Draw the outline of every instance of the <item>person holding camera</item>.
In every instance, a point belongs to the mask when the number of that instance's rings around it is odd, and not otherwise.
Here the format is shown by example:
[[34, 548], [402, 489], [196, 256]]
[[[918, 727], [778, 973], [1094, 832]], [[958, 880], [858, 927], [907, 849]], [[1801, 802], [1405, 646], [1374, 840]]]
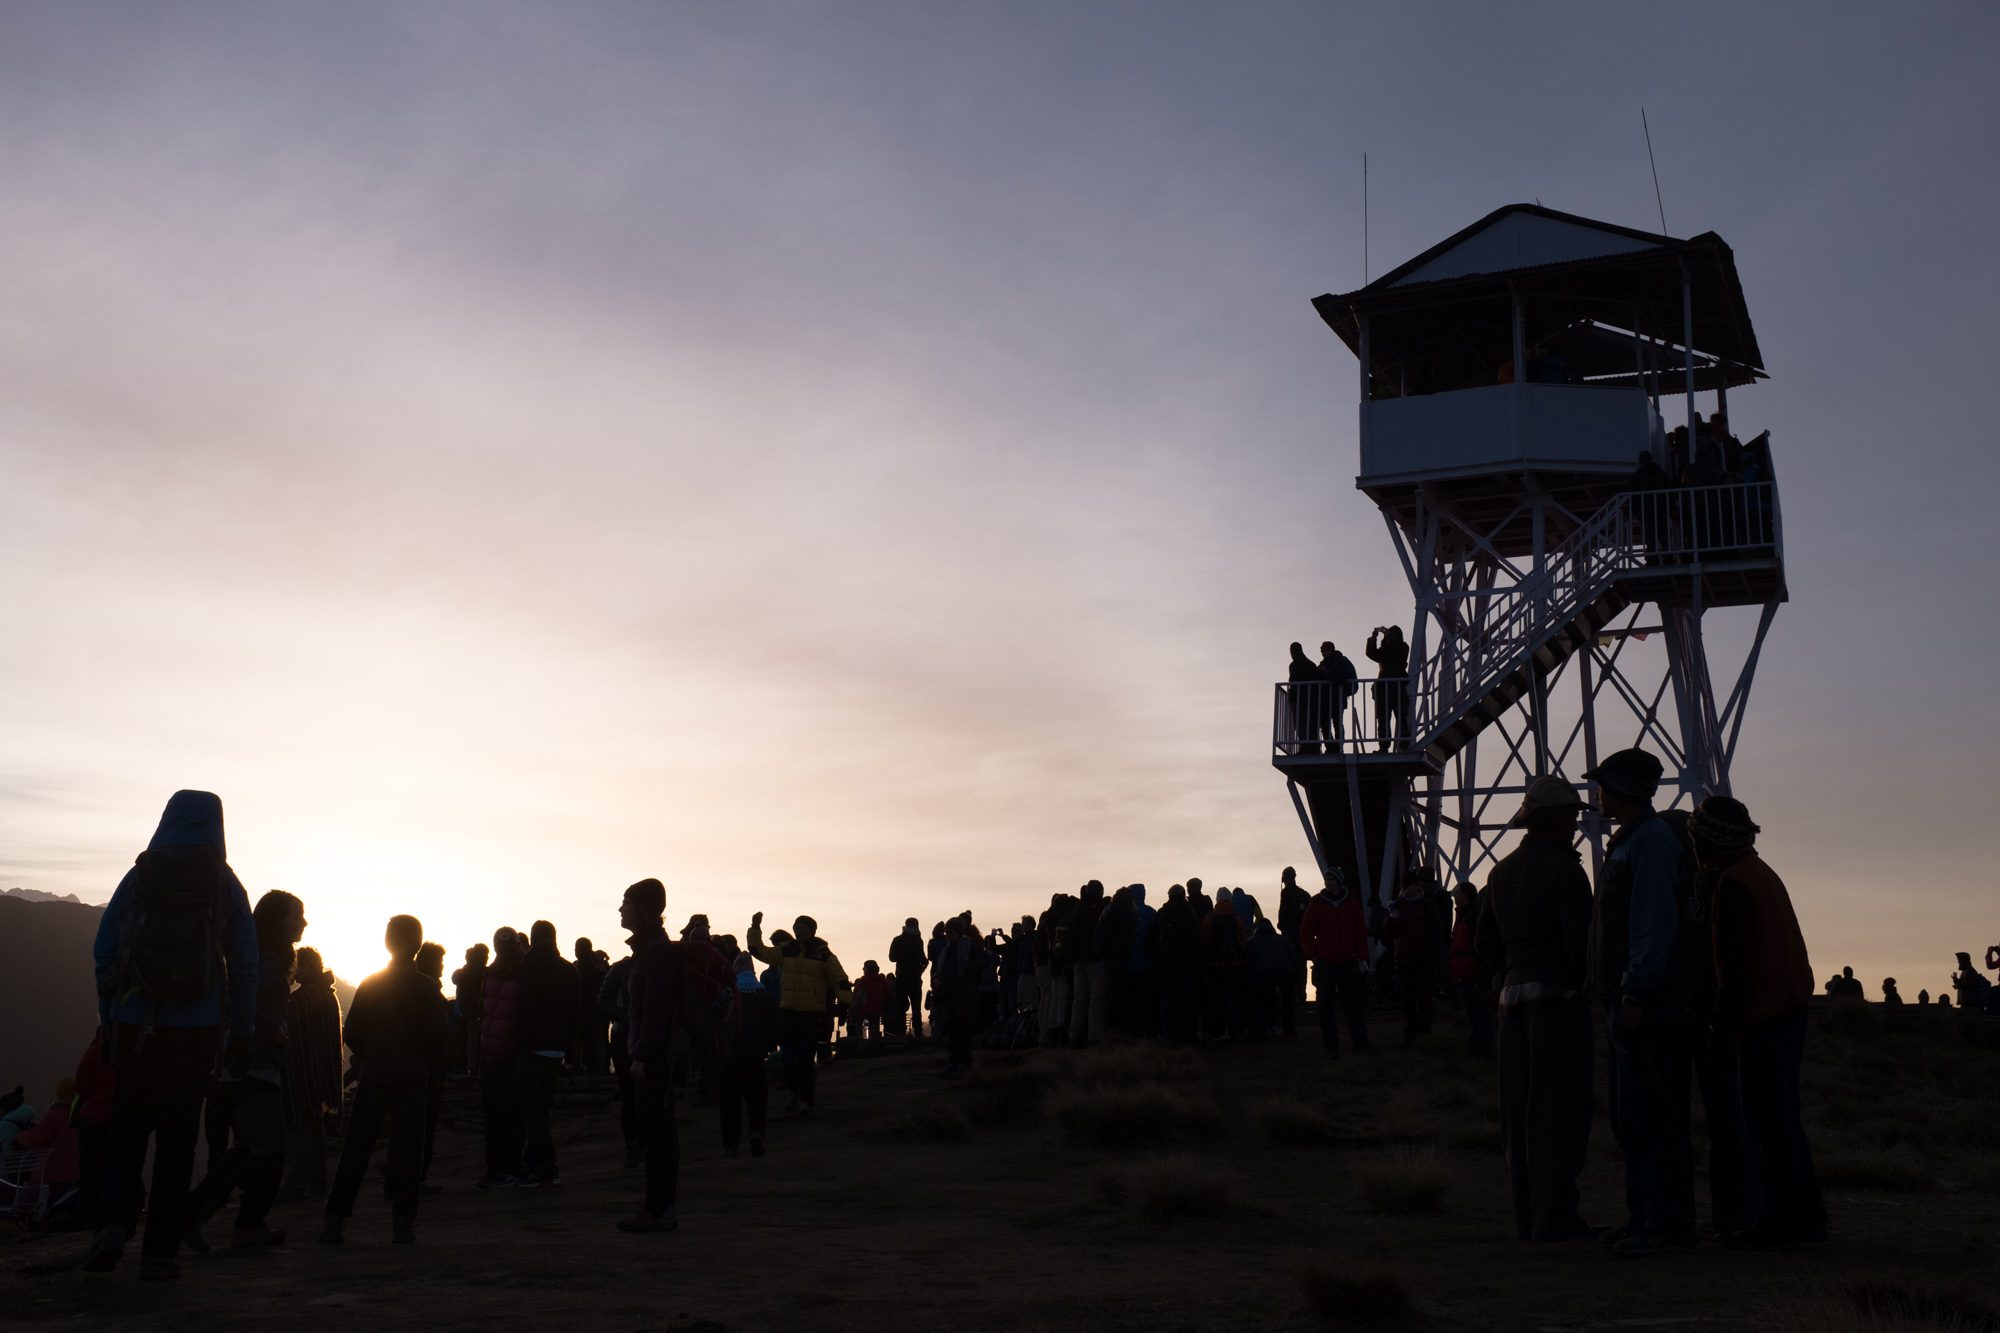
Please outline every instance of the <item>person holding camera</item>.
[[1376, 731], [1381, 750], [1386, 753], [1405, 739], [1408, 692], [1409, 648], [1399, 626], [1378, 627], [1372, 632], [1365, 646], [1366, 655], [1377, 665], [1378, 677], [1374, 689]]

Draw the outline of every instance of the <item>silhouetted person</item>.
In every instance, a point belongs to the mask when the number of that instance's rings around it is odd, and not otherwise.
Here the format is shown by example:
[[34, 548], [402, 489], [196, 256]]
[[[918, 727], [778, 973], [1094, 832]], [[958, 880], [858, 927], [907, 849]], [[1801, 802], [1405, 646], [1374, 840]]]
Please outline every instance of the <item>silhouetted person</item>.
[[1828, 993], [1835, 998], [1845, 1000], [1865, 1000], [1865, 991], [1861, 982], [1854, 977], [1852, 966], [1843, 967], [1841, 975], [1830, 982]]
[[444, 1073], [460, 1044], [451, 1031], [451, 1002], [443, 994], [444, 947], [434, 942], [426, 942], [420, 947], [416, 961], [418, 971], [439, 984], [446, 1029], [446, 1060], [434, 1072], [426, 1093], [426, 1117], [420, 1173], [420, 1188], [425, 1195], [440, 1193], [443, 1185], [429, 1181], [434, 1152], [436, 1134], [441, 1112]]
[[[1734, 1041], [1716, 1023], [1713, 953], [1714, 881], [1696, 876], [1688, 928], [1683, 934], [1688, 978], [1690, 1044], [1695, 1085], [1700, 1098], [1707, 1141], [1707, 1180], [1714, 1231], [1721, 1235], [1749, 1224], [1751, 1195], [1748, 1133], [1742, 1107], [1741, 1078]], [[1656, 817], [1673, 828], [1692, 864], [1693, 854], [1689, 812], [1669, 809]]]
[[1167, 900], [1155, 913], [1155, 955], [1159, 1010], [1159, 1033], [1165, 1041], [1192, 1045], [1197, 1038], [1200, 1009], [1199, 969], [1201, 954], [1198, 924], [1182, 884], [1170, 887]]
[[1359, 691], [1358, 677], [1353, 663], [1330, 641], [1324, 641], [1321, 646], [1322, 656], [1319, 665], [1330, 686], [1323, 692], [1329, 696], [1327, 708], [1321, 719], [1321, 734], [1337, 748], [1344, 737], [1349, 702]]
[[1930, 1003], [1930, 996], [1927, 989], [1920, 989], [1917, 1001], [1918, 1006], [1928, 1006]]
[[447, 1037], [443, 996], [437, 981], [417, 969], [416, 956], [423, 943], [423, 924], [414, 916], [398, 915], [389, 919], [384, 938], [390, 964], [361, 983], [350, 1008], [344, 1036], [358, 1077], [353, 1112], [326, 1205], [320, 1243], [342, 1244], [346, 1219], [350, 1216], [386, 1119], [389, 1125], [387, 1189], [392, 1205], [392, 1238], [397, 1244], [414, 1242], [429, 1090], [447, 1062]]
[[932, 976], [933, 993], [941, 1006], [949, 1057], [941, 1073], [946, 1078], [958, 1078], [971, 1067], [974, 1034], [977, 1026], [977, 1008], [981, 976], [991, 967], [991, 958], [969, 918], [961, 915], [946, 922], [946, 941], [934, 964]]
[[1094, 878], [1082, 886], [1070, 923], [1067, 939], [1070, 952], [1072, 991], [1069, 1042], [1074, 1049], [1102, 1041], [1107, 1028], [1109, 995], [1103, 945], [1097, 929], [1106, 905], [1104, 885]]
[[1735, 1042], [1741, 1074], [1744, 1116], [1758, 1181], [1754, 1220], [1747, 1229], [1724, 1237], [1725, 1243], [1756, 1248], [1783, 1247], [1826, 1237], [1826, 1214], [1800, 1112], [1800, 1074], [1814, 974], [1786, 887], [1754, 850], [1757, 827], [1740, 801], [1713, 795], [1696, 810], [1690, 826], [1703, 880], [1713, 884], [1713, 929], [1718, 1031]]
[[489, 948], [483, 943], [477, 943], [466, 949], [464, 965], [453, 972], [452, 978], [464, 1038], [463, 1049], [454, 1057], [463, 1060], [466, 1071], [475, 1077], [480, 1073], [481, 1051], [480, 1040], [482, 989], [490, 959]]
[[1895, 978], [1885, 978], [1882, 983], [1883, 1003], [1887, 1005], [1898, 1006], [1903, 1005], [1904, 1001], [1897, 988], [1897, 984]]
[[648, 878], [628, 887], [620, 903], [620, 925], [629, 931], [633, 962], [629, 980], [628, 1045], [637, 1094], [636, 1120], [645, 1145], [645, 1192], [639, 1211], [616, 1224], [623, 1232], [660, 1232], [676, 1229], [678, 1142], [673, 1106], [671, 1052], [675, 1029], [685, 1030], [695, 1044], [714, 1043], [713, 1028], [696, 994], [684, 955], [667, 936], [663, 923], [666, 890], [659, 880]]
[[77, 1101], [76, 1119], [79, 1147], [79, 1220], [94, 1233], [104, 1206], [106, 1168], [109, 1160], [116, 1077], [106, 1060], [104, 1028], [99, 1027], [78, 1063], [73, 1085]]
[[[721, 997], [733, 989], [733, 981], [728, 962], [714, 946], [709, 936], [709, 922], [706, 914], [696, 914], [690, 917], [676, 946], [688, 971], [690, 987], [697, 1003], [711, 1010]], [[695, 1106], [713, 1106], [717, 1099], [720, 1054], [713, 1043], [702, 1043], [689, 1049], [689, 1059], [696, 1073]]]
[[1382, 936], [1392, 949], [1398, 977], [1404, 1018], [1403, 1045], [1407, 1047], [1432, 1030], [1442, 959], [1435, 919], [1428, 904], [1431, 886], [1420, 874], [1407, 876], [1397, 898], [1390, 904]]
[[1355, 1051], [1370, 1050], [1365, 1014], [1367, 975], [1369, 971], [1367, 926], [1360, 900], [1348, 890], [1343, 870], [1336, 866], [1326, 872], [1323, 889], [1310, 901], [1301, 922], [1303, 956], [1311, 965], [1317, 1014], [1324, 1049], [1329, 1058], [1339, 1055], [1339, 1028], [1343, 1016]]
[[1658, 760], [1640, 749], [1614, 752], [1584, 776], [1597, 786], [1600, 808], [1618, 827], [1608, 844], [1594, 910], [1591, 940], [1591, 986], [1611, 1022], [1611, 1121], [1625, 1159], [1629, 1220], [1617, 1252], [1632, 1258], [1688, 1248], [1697, 1244], [1690, 1120], [1692, 1057], [1689, 1017], [1689, 951], [1683, 937], [1688, 928], [1694, 871], [1681, 839], [1651, 806], [1663, 768]]
[[224, 1022], [240, 1037], [231, 1041], [230, 1064], [248, 1060], [248, 1035], [255, 1025], [257, 943], [247, 896], [227, 862], [221, 801], [210, 792], [180, 791], [170, 798], [147, 850], [121, 881], [101, 917], [93, 949], [101, 1019], [110, 1038], [110, 1064], [117, 1074], [101, 1222], [82, 1266], [89, 1271], [112, 1271], [138, 1215], [141, 1174], [150, 1143], [153, 1166], [142, 1249], [141, 1280], [174, 1279], [204, 1093]]
[[621, 1135], [625, 1147], [624, 1164], [627, 1168], [643, 1165], [644, 1145], [637, 1121], [637, 1084], [632, 1075], [629, 1045], [629, 980], [634, 961], [630, 953], [608, 967], [594, 1001], [597, 1014], [608, 1023], [609, 1057], [617, 1089]]
[[1201, 925], [1205, 1014], [1204, 1024], [1211, 1041], [1240, 1035], [1243, 1029], [1244, 957], [1249, 935], [1236, 914], [1234, 901], [1225, 890], [1218, 889], [1212, 909]]
[[1293, 987], [1296, 968], [1291, 948], [1269, 919], [1259, 919], [1246, 947], [1246, 973], [1249, 990], [1249, 1018], [1251, 1035], [1261, 1038], [1274, 1028], [1285, 1036], [1295, 1035], [1295, 1014], [1293, 1004]]
[[523, 1059], [519, 1021], [522, 989], [521, 968], [525, 955], [524, 942], [514, 929], [502, 926], [494, 935], [492, 960], [483, 979], [480, 1012], [481, 1071], [480, 1084], [486, 1170], [478, 1184], [480, 1188], [512, 1188], [521, 1177], [524, 1136], [520, 1071]]
[[879, 1045], [883, 1034], [884, 1022], [894, 1003], [894, 987], [890, 979], [882, 974], [878, 962], [872, 959], [864, 962], [863, 975], [854, 985], [854, 1007], [852, 1013], [851, 1036], [871, 1045]]
[[794, 921], [795, 935], [779, 943], [775, 932], [772, 946], [764, 945], [761, 932], [762, 912], [755, 913], [747, 937], [747, 953], [780, 969], [779, 1003], [781, 1049], [788, 1087], [795, 1103], [809, 1114], [816, 1101], [816, 1051], [821, 1038], [829, 995], [844, 1002], [852, 993], [848, 977], [838, 959], [818, 937], [816, 920], [803, 914]]
[[910, 917], [888, 948], [898, 999], [907, 1015], [909, 1035], [914, 1039], [922, 1036], [921, 1008], [924, 987], [923, 980], [928, 962], [918, 918]]
[[1978, 1012], [1989, 1007], [1993, 985], [1974, 965], [1968, 952], [1958, 952], [1956, 956], [1958, 968], [1951, 977], [1952, 986], [1960, 1009]]
[[1287, 752], [1292, 754], [1321, 752], [1317, 742], [1328, 730], [1333, 705], [1331, 684], [1325, 670], [1307, 655], [1301, 643], [1295, 641], [1289, 645], [1287, 708], [1290, 736], [1294, 739]]
[[734, 1034], [724, 1032], [719, 1101], [722, 1139], [725, 1156], [736, 1157], [746, 1119], [751, 1157], [764, 1157], [768, 1099], [767, 1059], [770, 1052], [778, 1048], [778, 1012], [776, 998], [758, 980], [751, 955], [743, 953], [734, 960], [738, 1011]]
[[265, 1225], [282, 1180], [287, 1145], [284, 1082], [288, 1041], [288, 1003], [295, 967], [294, 948], [306, 924], [301, 900], [281, 890], [262, 894], [252, 914], [259, 948], [255, 1020], [244, 1044], [236, 1039], [245, 1035], [232, 1030], [229, 1044], [242, 1055], [231, 1059], [223, 1074], [233, 1140], [215, 1169], [193, 1188], [188, 1204], [184, 1242], [198, 1253], [209, 1250], [201, 1228], [240, 1183], [243, 1193], [232, 1235], [232, 1249], [262, 1248], [284, 1242], [285, 1233]]
[[296, 988], [287, 1000], [285, 1086], [288, 1113], [287, 1164], [280, 1197], [298, 1199], [323, 1197], [328, 1187], [326, 1156], [327, 1116], [338, 1114], [342, 1099], [341, 1015], [332, 974], [326, 971], [317, 949], [303, 948], [296, 953]]
[[1468, 1053], [1476, 1058], [1491, 1058], [1495, 1052], [1495, 1024], [1493, 980], [1475, 948], [1475, 933], [1478, 914], [1478, 893], [1470, 883], [1461, 883], [1452, 895], [1455, 912], [1451, 930], [1448, 963], [1448, 983], [1456, 992], [1469, 1023]]
[[526, 1188], [560, 1185], [560, 1175], [550, 1121], [556, 1080], [575, 1034], [581, 993], [575, 967], [560, 955], [554, 924], [544, 920], [531, 925], [529, 947], [520, 967], [519, 1007], [516, 1022], [520, 1055], [518, 1070], [524, 1138], [522, 1167], [518, 1187]]
[[1365, 645], [1366, 654], [1376, 665], [1379, 678], [1374, 687], [1374, 702], [1377, 739], [1383, 752], [1394, 748], [1405, 737], [1408, 696], [1409, 648], [1399, 626], [1376, 627]]
[[1306, 973], [1302, 928], [1305, 913], [1310, 904], [1312, 895], [1297, 883], [1295, 868], [1288, 866], [1281, 873], [1281, 887], [1276, 925], [1278, 932], [1286, 941], [1296, 962], [1293, 991], [1294, 1004], [1305, 1001]]
[[1491, 870], [1477, 909], [1474, 947], [1487, 967], [1499, 979], [1498, 1036], [1503, 1135], [1518, 1236], [1528, 1241], [1561, 1241], [1593, 1234], [1579, 1213], [1578, 1178], [1584, 1166], [1593, 1109], [1593, 1031], [1585, 989], [1593, 897], [1573, 839], [1582, 803], [1565, 780], [1548, 774], [1533, 781], [1510, 824], [1526, 830], [1522, 841]]
[[607, 967], [599, 963], [599, 957], [590, 938], [580, 937], [573, 942], [572, 964], [578, 981], [578, 1021], [575, 1045], [577, 1067], [586, 1073], [601, 1074], [605, 1072], [607, 1061], [606, 1023], [597, 1013], [596, 1000]]

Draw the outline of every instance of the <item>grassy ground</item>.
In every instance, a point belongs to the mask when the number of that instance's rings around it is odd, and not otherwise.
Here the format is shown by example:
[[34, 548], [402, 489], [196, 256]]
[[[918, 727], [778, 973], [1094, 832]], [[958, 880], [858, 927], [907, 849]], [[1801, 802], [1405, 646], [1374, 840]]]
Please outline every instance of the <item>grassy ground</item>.
[[[826, 1068], [816, 1116], [774, 1120], [767, 1159], [722, 1159], [711, 1112], [683, 1106], [682, 1230], [669, 1236], [623, 1237], [610, 1226], [637, 1196], [637, 1174], [622, 1169], [604, 1084], [570, 1081], [557, 1114], [565, 1182], [560, 1191], [474, 1192], [479, 1147], [469, 1089], [454, 1089], [439, 1147], [444, 1194], [425, 1201], [418, 1247], [390, 1247], [380, 1196], [364, 1198], [340, 1251], [299, 1242], [271, 1255], [188, 1257], [178, 1286], [139, 1286], [131, 1265], [108, 1280], [72, 1271], [82, 1238], [34, 1235], [0, 1246], [0, 1319], [90, 1327], [585, 1327], [598, 1330], [1026, 1329], [1407, 1328], [1464, 1331], [1649, 1327], [1820, 1333], [2000, 1330], [1995, 1304], [2000, 1056], [1993, 1027], [1932, 1010], [1891, 1025], [1865, 1007], [1817, 1013], [1807, 1059], [1809, 1125], [1827, 1182], [1834, 1241], [1789, 1255], [1749, 1256], [1706, 1246], [1690, 1256], [1622, 1263], [1588, 1242], [1536, 1247], [1513, 1240], [1490, 1065], [1463, 1056], [1462, 1033], [1446, 1028], [1412, 1051], [1326, 1061], [1310, 1037], [1182, 1051], [1146, 1045], [985, 1055], [967, 1080], [942, 1083], [929, 1049]], [[1591, 1217], [1617, 1220], [1622, 1170], [1601, 1119], [1583, 1189]], [[296, 1205], [273, 1218], [304, 1240], [317, 1219]], [[1383, 1015], [1374, 1039], [1393, 1048], [1393, 1026]]]

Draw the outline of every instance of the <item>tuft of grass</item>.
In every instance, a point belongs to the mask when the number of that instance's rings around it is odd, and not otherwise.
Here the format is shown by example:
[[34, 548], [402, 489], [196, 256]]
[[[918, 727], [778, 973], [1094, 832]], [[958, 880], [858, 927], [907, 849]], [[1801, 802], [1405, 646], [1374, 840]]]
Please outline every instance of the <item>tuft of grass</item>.
[[1841, 1151], [1836, 1149], [1825, 1153], [1817, 1163], [1817, 1173], [1822, 1184], [1835, 1187], [1906, 1192], [1924, 1192], [1936, 1189], [1936, 1182], [1932, 1175], [1912, 1157], [1896, 1153], [1863, 1150]]
[[2000, 1311], [1973, 1292], [1939, 1283], [1912, 1284], [1878, 1278], [1804, 1285], [1759, 1314], [1758, 1327], [1771, 1333], [2000, 1333]]
[[1361, 1325], [1407, 1321], [1413, 1309], [1409, 1285], [1399, 1271], [1385, 1265], [1342, 1262], [1315, 1256], [1303, 1256], [1293, 1261], [1292, 1272], [1306, 1306], [1313, 1315], [1339, 1325]]
[[1121, 1087], [1144, 1083], [1179, 1085], [1204, 1081], [1208, 1078], [1208, 1069], [1198, 1055], [1188, 1048], [1162, 1043], [1147, 1042], [1092, 1048], [1078, 1054], [1062, 1073], [1062, 1081], [1080, 1087], [1115, 1086]]
[[1238, 1179], [1185, 1155], [1153, 1158], [1119, 1172], [1105, 1173], [1117, 1179], [1099, 1178], [1099, 1188], [1110, 1202], [1131, 1204], [1141, 1216], [1156, 1222], [1221, 1215], [1241, 1205], [1242, 1195]]
[[1201, 1138], [1219, 1132], [1222, 1118], [1213, 1100], [1204, 1094], [1185, 1092], [1153, 1083], [1127, 1087], [1064, 1087], [1051, 1094], [1046, 1106], [1071, 1142], [1084, 1146], [1144, 1145]]
[[1381, 1156], [1359, 1168], [1355, 1176], [1364, 1200], [1375, 1213], [1390, 1215], [1434, 1214], [1441, 1210], [1449, 1179], [1445, 1166], [1435, 1151], [1427, 1148], [1404, 1148]]
[[1452, 1132], [1445, 1137], [1444, 1144], [1448, 1149], [1498, 1156], [1504, 1153], [1504, 1143], [1498, 1127], [1489, 1125], [1476, 1127], [1469, 1126]]
[[1316, 1146], [1333, 1142], [1336, 1136], [1328, 1117], [1318, 1109], [1300, 1100], [1288, 1098], [1271, 1098], [1257, 1103], [1253, 1109], [1253, 1117], [1262, 1131], [1274, 1142], [1297, 1146]]

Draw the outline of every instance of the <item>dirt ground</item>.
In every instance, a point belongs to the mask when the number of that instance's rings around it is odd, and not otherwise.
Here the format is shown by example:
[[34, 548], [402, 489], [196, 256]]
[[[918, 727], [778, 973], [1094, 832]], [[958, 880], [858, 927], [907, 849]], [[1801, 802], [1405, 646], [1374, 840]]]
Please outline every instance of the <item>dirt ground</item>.
[[[809, 1119], [774, 1114], [766, 1159], [723, 1158], [713, 1112], [683, 1103], [680, 1231], [628, 1237], [612, 1226], [636, 1201], [640, 1173], [623, 1169], [608, 1081], [569, 1079], [556, 1119], [564, 1182], [558, 1190], [477, 1192], [479, 1141], [471, 1088], [452, 1088], [435, 1171], [446, 1190], [423, 1202], [418, 1246], [391, 1246], [385, 1201], [366, 1191], [342, 1248], [317, 1246], [315, 1208], [283, 1204], [273, 1218], [294, 1240], [271, 1254], [184, 1256], [178, 1284], [139, 1284], [135, 1248], [110, 1278], [75, 1271], [82, 1235], [10, 1236], [0, 1247], [0, 1322], [131, 1329], [342, 1328], [683, 1330], [1327, 1328], [1361, 1324], [1374, 1307], [1339, 1295], [1330, 1314], [1309, 1307], [1311, 1276], [1363, 1274], [1394, 1292], [1376, 1326], [1477, 1330], [1691, 1327], [1706, 1330], [1992, 1327], [2000, 1198], [1940, 1173], [1888, 1189], [1828, 1186], [1834, 1240], [1796, 1253], [1748, 1256], [1707, 1243], [1688, 1256], [1621, 1262], [1592, 1241], [1533, 1247], [1513, 1239], [1490, 1065], [1463, 1056], [1461, 1033], [1447, 1026], [1410, 1051], [1398, 1050], [1390, 1015], [1375, 1019], [1377, 1055], [1329, 1061], [1319, 1051], [1309, 1010], [1297, 1038], [1208, 1046], [1191, 1057], [1149, 1046], [988, 1054], [964, 1083], [942, 1082], [933, 1047], [834, 1063], [821, 1072], [820, 1109]], [[1593, 1220], [1621, 1220], [1621, 1168], [1600, 1115], [1583, 1190]], [[1868, 1292], [1917, 1309], [1916, 1322], [1870, 1322]], [[1975, 1117], [2000, 1115], [1978, 1081], [1967, 1092]], [[1896, 1044], [1878, 1035], [1865, 1056], [1894, 1063]], [[1377, 1212], [1383, 1189], [1411, 1212]], [[226, 1242], [226, 1215], [209, 1230]]]

